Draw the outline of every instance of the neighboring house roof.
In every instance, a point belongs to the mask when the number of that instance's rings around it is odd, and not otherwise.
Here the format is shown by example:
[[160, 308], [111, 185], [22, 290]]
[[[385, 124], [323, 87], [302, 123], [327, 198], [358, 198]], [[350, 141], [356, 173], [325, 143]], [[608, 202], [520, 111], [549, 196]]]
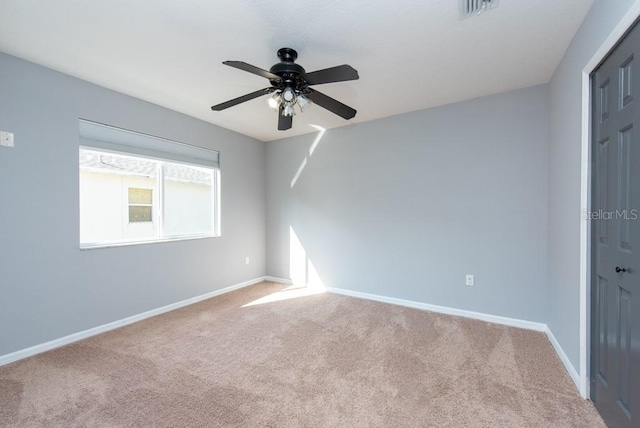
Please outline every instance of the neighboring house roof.
[[[112, 155], [86, 150], [81, 150], [79, 161], [80, 169], [89, 172], [122, 175], [131, 175], [145, 177], [156, 178], [158, 161], [132, 158], [124, 156]], [[212, 173], [203, 169], [186, 165], [171, 163], [166, 163], [164, 169], [164, 177], [168, 180], [211, 185], [212, 181]]]

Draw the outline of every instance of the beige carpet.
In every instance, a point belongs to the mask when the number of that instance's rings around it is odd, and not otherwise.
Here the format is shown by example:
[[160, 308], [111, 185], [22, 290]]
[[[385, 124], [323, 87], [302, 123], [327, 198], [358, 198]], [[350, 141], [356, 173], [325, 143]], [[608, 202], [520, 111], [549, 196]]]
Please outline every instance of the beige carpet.
[[581, 399], [544, 334], [331, 294], [300, 296], [300, 291], [283, 291], [283, 285], [262, 283], [0, 368], [0, 426], [73, 426], [320, 427], [605, 427], [591, 403]]

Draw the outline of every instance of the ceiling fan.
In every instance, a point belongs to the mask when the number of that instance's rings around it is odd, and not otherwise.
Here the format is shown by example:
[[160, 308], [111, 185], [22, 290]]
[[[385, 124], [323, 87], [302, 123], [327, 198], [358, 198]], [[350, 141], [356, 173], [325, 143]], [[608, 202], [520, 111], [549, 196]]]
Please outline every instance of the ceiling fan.
[[278, 110], [278, 130], [286, 130], [291, 128], [296, 105], [301, 111], [312, 102], [347, 120], [353, 118], [356, 114], [356, 110], [310, 87], [314, 85], [337, 82], [355, 80], [359, 78], [357, 71], [347, 64], [307, 73], [304, 68], [294, 62], [297, 58], [297, 52], [290, 48], [282, 48], [278, 50], [277, 55], [281, 62], [274, 65], [267, 71], [244, 62], [238, 61], [224, 61], [223, 64], [264, 77], [270, 81], [271, 86], [245, 95], [211, 107], [215, 111], [220, 111], [264, 95], [272, 94], [268, 101], [269, 106]]

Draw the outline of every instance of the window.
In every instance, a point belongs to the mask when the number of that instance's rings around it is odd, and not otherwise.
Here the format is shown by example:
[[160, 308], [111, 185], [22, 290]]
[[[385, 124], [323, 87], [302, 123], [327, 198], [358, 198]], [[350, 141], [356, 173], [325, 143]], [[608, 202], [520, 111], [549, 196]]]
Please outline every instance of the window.
[[216, 236], [219, 236], [219, 181], [218, 152], [203, 149], [85, 121], [80, 121], [81, 145], [79, 149], [80, 219], [80, 244], [82, 248]]
[[129, 188], [128, 191], [128, 222], [149, 222], [153, 221], [152, 217], [153, 211], [153, 189]]

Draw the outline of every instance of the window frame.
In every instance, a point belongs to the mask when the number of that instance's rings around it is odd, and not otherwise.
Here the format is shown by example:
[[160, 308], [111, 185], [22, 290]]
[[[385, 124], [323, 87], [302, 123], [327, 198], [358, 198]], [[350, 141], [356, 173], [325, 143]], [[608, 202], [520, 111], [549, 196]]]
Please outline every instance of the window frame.
[[[155, 228], [156, 238], [138, 239], [113, 241], [83, 242], [79, 233], [79, 248], [83, 250], [159, 243], [221, 237], [221, 202], [220, 167], [216, 167], [162, 157], [127, 152], [100, 147], [95, 147], [85, 144], [80, 144], [78, 151], [85, 150], [107, 154], [143, 159], [157, 162], [156, 187], [158, 192], [153, 192], [153, 201], [152, 206], [157, 207], [152, 215], [152, 221], [156, 223]], [[212, 174], [212, 216], [212, 232], [164, 236], [164, 224], [165, 200], [164, 196], [165, 186], [165, 164], [175, 164], [210, 170]], [[126, 216], [127, 223], [129, 223], [128, 205], [128, 192], [127, 190], [126, 201], [122, 208], [127, 211]], [[80, 175], [77, 182], [80, 187]], [[79, 216], [83, 215], [79, 211]]]

